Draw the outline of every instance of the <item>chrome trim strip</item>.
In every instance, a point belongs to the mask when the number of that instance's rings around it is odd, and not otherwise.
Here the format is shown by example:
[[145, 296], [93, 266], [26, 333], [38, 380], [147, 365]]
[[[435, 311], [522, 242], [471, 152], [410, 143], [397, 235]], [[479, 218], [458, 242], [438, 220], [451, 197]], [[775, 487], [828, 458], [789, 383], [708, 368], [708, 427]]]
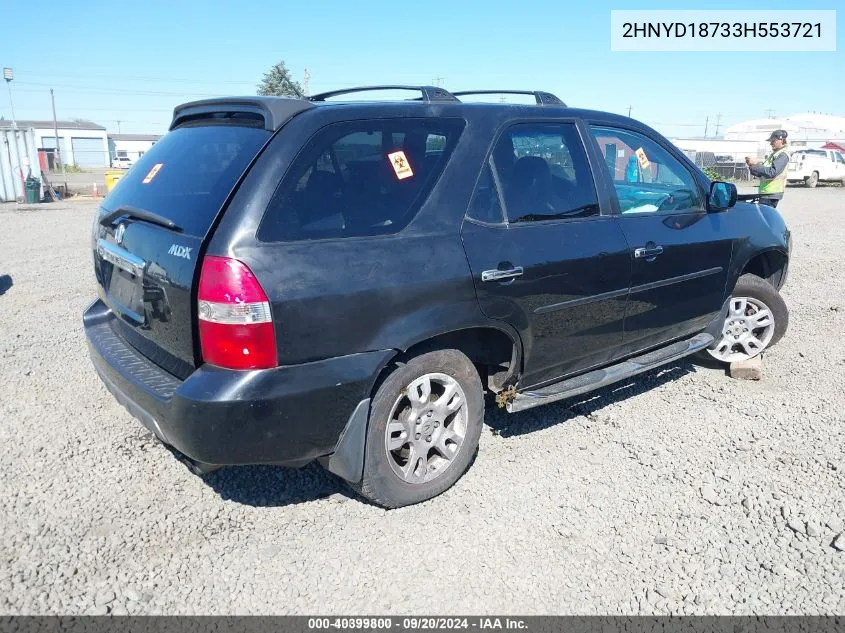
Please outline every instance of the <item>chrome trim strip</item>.
[[146, 264], [145, 260], [138, 257], [123, 248], [101, 238], [97, 242], [97, 254], [104, 260], [133, 275], [141, 277], [143, 275]]

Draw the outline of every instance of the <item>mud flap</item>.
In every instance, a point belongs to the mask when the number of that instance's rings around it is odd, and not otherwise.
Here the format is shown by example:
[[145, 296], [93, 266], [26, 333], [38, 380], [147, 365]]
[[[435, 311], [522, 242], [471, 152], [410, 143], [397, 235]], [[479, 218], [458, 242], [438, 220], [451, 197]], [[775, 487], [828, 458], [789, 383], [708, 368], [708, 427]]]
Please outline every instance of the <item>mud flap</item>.
[[352, 483], [358, 483], [362, 479], [367, 426], [371, 399], [367, 397], [358, 404], [347, 422], [333, 453], [319, 460], [322, 466], [331, 472]]

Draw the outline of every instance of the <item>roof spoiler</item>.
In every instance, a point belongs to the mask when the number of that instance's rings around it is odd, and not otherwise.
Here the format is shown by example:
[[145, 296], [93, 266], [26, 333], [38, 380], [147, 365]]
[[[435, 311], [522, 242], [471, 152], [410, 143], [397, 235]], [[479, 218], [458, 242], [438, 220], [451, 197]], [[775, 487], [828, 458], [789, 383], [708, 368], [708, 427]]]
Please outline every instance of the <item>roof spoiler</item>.
[[169, 131], [189, 122], [199, 120], [217, 120], [235, 123], [239, 121], [258, 123], [265, 129], [275, 132], [294, 116], [315, 105], [305, 99], [255, 96], [253, 97], [235, 97], [206, 99], [186, 103], [175, 107]]

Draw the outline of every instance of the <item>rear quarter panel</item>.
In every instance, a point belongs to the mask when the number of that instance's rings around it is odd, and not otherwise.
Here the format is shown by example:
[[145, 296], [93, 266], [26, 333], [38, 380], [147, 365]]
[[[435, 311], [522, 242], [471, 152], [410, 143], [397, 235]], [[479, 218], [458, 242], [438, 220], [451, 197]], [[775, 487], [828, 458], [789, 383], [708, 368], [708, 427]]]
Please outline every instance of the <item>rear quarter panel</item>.
[[[389, 349], [402, 350], [438, 334], [476, 326], [491, 326], [505, 331], [518, 343], [519, 335], [500, 322], [486, 318], [480, 310], [460, 234], [460, 225], [481, 167], [484, 149], [477, 139], [490, 139], [490, 132], [478, 134], [474, 128], [483, 124], [469, 120], [450, 162], [414, 220], [397, 235], [289, 242], [260, 242], [255, 237], [266, 208], [282, 178], [300, 148], [323, 126], [342, 119], [333, 107], [317, 108], [293, 119], [298, 122], [281, 130], [244, 180], [209, 245], [208, 254], [232, 256], [246, 263], [258, 278], [271, 302], [280, 364], [294, 364], [360, 352]], [[418, 106], [406, 113], [395, 109], [387, 116], [421, 116]], [[431, 104], [427, 113], [436, 115], [442, 106]]]

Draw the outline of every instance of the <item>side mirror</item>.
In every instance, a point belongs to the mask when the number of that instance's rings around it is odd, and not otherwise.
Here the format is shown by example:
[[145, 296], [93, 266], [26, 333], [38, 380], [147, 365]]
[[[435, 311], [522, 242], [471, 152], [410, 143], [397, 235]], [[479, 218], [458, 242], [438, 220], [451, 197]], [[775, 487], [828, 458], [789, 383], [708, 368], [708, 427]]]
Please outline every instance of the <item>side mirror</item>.
[[710, 212], [720, 212], [725, 211], [735, 205], [737, 201], [737, 189], [735, 185], [726, 182], [716, 181], [711, 184], [710, 192], [708, 198], [708, 207]]

